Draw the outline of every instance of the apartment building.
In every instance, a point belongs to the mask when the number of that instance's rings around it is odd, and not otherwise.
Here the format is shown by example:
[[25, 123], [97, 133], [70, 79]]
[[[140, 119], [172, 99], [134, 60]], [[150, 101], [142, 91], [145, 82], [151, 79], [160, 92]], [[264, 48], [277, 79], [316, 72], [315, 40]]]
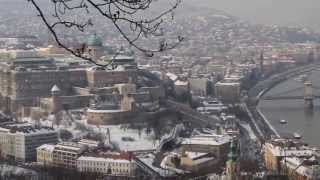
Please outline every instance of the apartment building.
[[11, 121], [0, 126], [0, 146], [1, 156], [5, 158], [13, 159], [17, 161], [36, 161], [36, 148], [44, 144], [51, 143], [58, 143], [58, 137], [57, 133], [53, 128], [47, 127], [37, 127], [28, 123], [22, 122], [15, 122]]

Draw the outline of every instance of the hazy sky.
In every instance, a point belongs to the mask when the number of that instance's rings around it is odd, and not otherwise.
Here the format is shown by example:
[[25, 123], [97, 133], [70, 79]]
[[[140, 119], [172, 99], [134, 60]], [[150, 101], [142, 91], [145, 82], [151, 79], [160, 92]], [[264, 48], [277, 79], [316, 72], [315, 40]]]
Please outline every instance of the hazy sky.
[[[194, 4], [205, 7], [209, 7], [224, 11], [230, 14], [252, 22], [264, 24], [276, 24], [294, 26], [294, 25], [311, 27], [316, 28], [320, 31], [320, 0], [183, 0], [183, 3], [189, 3]], [[26, 0], [0, 0], [0, 2], [5, 2], [5, 4], [9, 4], [22, 3], [26, 3]], [[51, 1], [49, 0], [39, 0], [42, 1]]]
[[242, 18], [248, 20], [259, 23], [277, 24], [290, 25], [296, 25], [309, 26], [316, 27], [320, 29], [320, 0], [184, 0], [185, 2], [190, 3], [194, 3], [203, 6], [210, 7], [226, 11], [228, 13]]

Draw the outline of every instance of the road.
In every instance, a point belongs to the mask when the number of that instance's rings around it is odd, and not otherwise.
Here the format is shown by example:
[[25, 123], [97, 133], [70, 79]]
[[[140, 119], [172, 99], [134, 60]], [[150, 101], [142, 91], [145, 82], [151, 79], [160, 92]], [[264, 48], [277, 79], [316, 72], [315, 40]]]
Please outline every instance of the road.
[[193, 123], [198, 124], [201, 126], [205, 126], [209, 124], [210, 124], [214, 125], [220, 121], [218, 117], [212, 117], [206, 116], [198, 112], [187, 105], [171, 100], [167, 99], [169, 100], [166, 100], [166, 104], [168, 108], [178, 111], [183, 115], [189, 118]]

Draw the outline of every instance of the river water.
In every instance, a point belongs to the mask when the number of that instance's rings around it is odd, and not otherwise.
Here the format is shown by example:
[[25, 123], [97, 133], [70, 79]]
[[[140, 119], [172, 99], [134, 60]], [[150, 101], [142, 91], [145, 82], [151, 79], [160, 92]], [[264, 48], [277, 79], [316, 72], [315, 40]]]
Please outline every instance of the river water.
[[[320, 99], [314, 99], [314, 106], [313, 110], [305, 108], [304, 100], [302, 99], [300, 100], [270, 100], [272, 101], [264, 100], [260, 100], [258, 107], [274, 127], [278, 131], [281, 136], [292, 136], [293, 133], [298, 133], [302, 136], [304, 141], [313, 146], [320, 147]], [[263, 96], [271, 96], [269, 95], [278, 96], [284, 95], [289, 96], [299, 96], [303, 95], [304, 91], [303, 87], [304, 87], [303, 83], [296, 78], [292, 78], [274, 87]], [[320, 95], [320, 89], [315, 86], [320, 86], [320, 71], [314, 71], [308, 74], [308, 79], [312, 81], [314, 87], [312, 92], [316, 95]], [[287, 124], [281, 124], [279, 120], [283, 119], [287, 121]]]

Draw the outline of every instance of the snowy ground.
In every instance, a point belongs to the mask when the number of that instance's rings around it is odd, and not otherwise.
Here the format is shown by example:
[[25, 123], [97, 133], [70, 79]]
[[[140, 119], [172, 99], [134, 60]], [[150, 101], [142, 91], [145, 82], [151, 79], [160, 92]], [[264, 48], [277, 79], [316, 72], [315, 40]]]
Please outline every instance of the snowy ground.
[[0, 175], [1, 179], [3, 178], [15, 176], [21, 176], [25, 177], [29, 176], [35, 176], [36, 174], [36, 172], [28, 169], [22, 168], [15, 166], [4, 164], [0, 164]]
[[[62, 117], [62, 121], [57, 126], [55, 123], [51, 123], [57, 121], [53, 115], [49, 115], [47, 119], [40, 121], [41, 125], [46, 126], [53, 127], [58, 130], [64, 129], [72, 133], [74, 139], [78, 139], [83, 137], [87, 135], [88, 133], [92, 132], [102, 134], [104, 137], [106, 145], [109, 145], [108, 136], [108, 129], [110, 133], [111, 146], [115, 147], [120, 150], [125, 151], [138, 151], [155, 150], [159, 144], [159, 140], [155, 140], [153, 131], [147, 133], [146, 128], [142, 128], [141, 130], [134, 129], [130, 129], [122, 125], [104, 126], [99, 126], [91, 125], [87, 124], [86, 117], [84, 116], [73, 116], [72, 121], [69, 116], [63, 113]], [[23, 119], [32, 123], [36, 123], [29, 118]]]
[[255, 140], [257, 140], [257, 138], [251, 127], [248, 123], [244, 122], [240, 122], [240, 124], [239, 122], [240, 126], [246, 130], [250, 138], [250, 139]]
[[[105, 134], [107, 133], [107, 129], [109, 129], [110, 135], [111, 143], [119, 149], [123, 151], [140, 151], [151, 150], [155, 150], [159, 144], [159, 140], [155, 140], [154, 136], [152, 132], [149, 134], [146, 133], [146, 129], [139, 130], [133, 129], [129, 129], [123, 128], [119, 125], [115, 126], [100, 126], [100, 128], [94, 127], [95, 131], [99, 131]], [[124, 138], [130, 138], [130, 141], [125, 141]]]

